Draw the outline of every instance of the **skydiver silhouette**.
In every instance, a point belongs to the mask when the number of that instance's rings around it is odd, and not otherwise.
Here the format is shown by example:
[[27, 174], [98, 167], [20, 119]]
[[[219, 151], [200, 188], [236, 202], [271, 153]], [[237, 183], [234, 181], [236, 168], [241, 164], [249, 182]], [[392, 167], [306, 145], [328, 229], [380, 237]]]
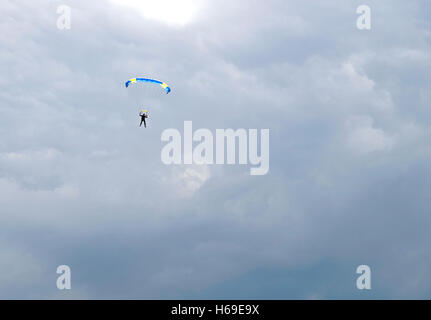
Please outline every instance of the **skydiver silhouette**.
[[146, 120], [144, 119], [148, 118], [148, 116], [147, 112], [141, 111], [139, 114], [140, 118], [141, 116], [140, 128], [142, 125], [143, 122], [144, 124], [145, 129], [146, 127]]

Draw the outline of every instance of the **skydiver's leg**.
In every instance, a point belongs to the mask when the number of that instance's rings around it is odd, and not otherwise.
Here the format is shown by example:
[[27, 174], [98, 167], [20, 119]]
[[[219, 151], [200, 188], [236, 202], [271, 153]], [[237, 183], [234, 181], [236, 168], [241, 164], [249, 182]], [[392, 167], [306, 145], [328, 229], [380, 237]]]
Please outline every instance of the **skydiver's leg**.
[[146, 129], [146, 122], [144, 117], [143, 122], [144, 122], [144, 126]]
[[142, 126], [143, 120], [141, 120], [140, 124], [140, 128]]

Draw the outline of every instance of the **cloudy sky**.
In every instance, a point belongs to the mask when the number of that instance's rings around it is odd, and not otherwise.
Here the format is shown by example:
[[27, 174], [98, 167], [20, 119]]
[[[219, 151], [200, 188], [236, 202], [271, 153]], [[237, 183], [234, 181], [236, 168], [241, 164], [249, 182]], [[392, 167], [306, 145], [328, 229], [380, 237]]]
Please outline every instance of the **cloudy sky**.
[[[48, 1], [2, 0], [0, 10], [0, 298], [47, 299], [198, 299], [202, 298], [293, 299], [431, 298], [431, 231], [431, 147], [431, 38], [429, 1], [349, 1], [224, 0], [150, 1]], [[160, 160], [162, 131], [172, 127], [182, 132], [184, 120], [192, 120], [194, 129], [243, 128], [270, 129], [270, 170], [265, 176], [250, 176], [248, 165], [165, 165]], [[139, 75], [162, 79], [172, 87], [172, 93], [151, 101], [148, 129], [139, 128], [138, 103], [124, 86], [125, 80]], [[372, 269], [372, 290], [359, 291], [356, 287], [356, 268], [364, 263]], [[68, 265], [72, 271], [72, 290], [62, 292], [56, 288], [57, 266]], [[357, 30], [357, 7], [365, 3], [371, 7], [372, 30]], [[71, 30], [57, 29], [58, 5], [71, 7]]]

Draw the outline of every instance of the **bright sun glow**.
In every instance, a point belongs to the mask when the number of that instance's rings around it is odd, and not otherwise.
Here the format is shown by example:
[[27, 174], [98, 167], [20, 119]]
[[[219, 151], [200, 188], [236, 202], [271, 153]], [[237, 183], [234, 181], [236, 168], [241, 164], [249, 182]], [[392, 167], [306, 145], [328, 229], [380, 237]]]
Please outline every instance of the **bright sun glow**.
[[130, 7], [134, 9], [146, 18], [160, 21], [172, 25], [184, 25], [190, 22], [196, 13], [198, 0], [112, 0], [110, 1], [116, 4]]

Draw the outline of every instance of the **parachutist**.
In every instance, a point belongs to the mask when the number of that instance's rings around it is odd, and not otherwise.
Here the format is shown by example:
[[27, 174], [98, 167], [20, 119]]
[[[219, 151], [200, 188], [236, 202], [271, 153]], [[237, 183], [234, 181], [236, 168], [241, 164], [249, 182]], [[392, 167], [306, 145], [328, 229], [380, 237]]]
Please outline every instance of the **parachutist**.
[[139, 114], [139, 115], [141, 118], [140, 128], [142, 125], [143, 122], [144, 124], [145, 129], [146, 127], [146, 120], [144, 119], [148, 118], [148, 115], [146, 111], [141, 111]]
[[[155, 84], [160, 86], [165, 92], [167, 94], [171, 92], [171, 87], [170, 89], [169, 85], [164, 82], [158, 80], [147, 78], [133, 78], [127, 81], [126, 81], [125, 85], [126, 89], [129, 85], [137, 83], [150, 84]], [[139, 114], [139, 115], [141, 117], [140, 128], [142, 125], [143, 122], [146, 129], [146, 118], [149, 118], [148, 114], [148, 110], [142, 109]]]

